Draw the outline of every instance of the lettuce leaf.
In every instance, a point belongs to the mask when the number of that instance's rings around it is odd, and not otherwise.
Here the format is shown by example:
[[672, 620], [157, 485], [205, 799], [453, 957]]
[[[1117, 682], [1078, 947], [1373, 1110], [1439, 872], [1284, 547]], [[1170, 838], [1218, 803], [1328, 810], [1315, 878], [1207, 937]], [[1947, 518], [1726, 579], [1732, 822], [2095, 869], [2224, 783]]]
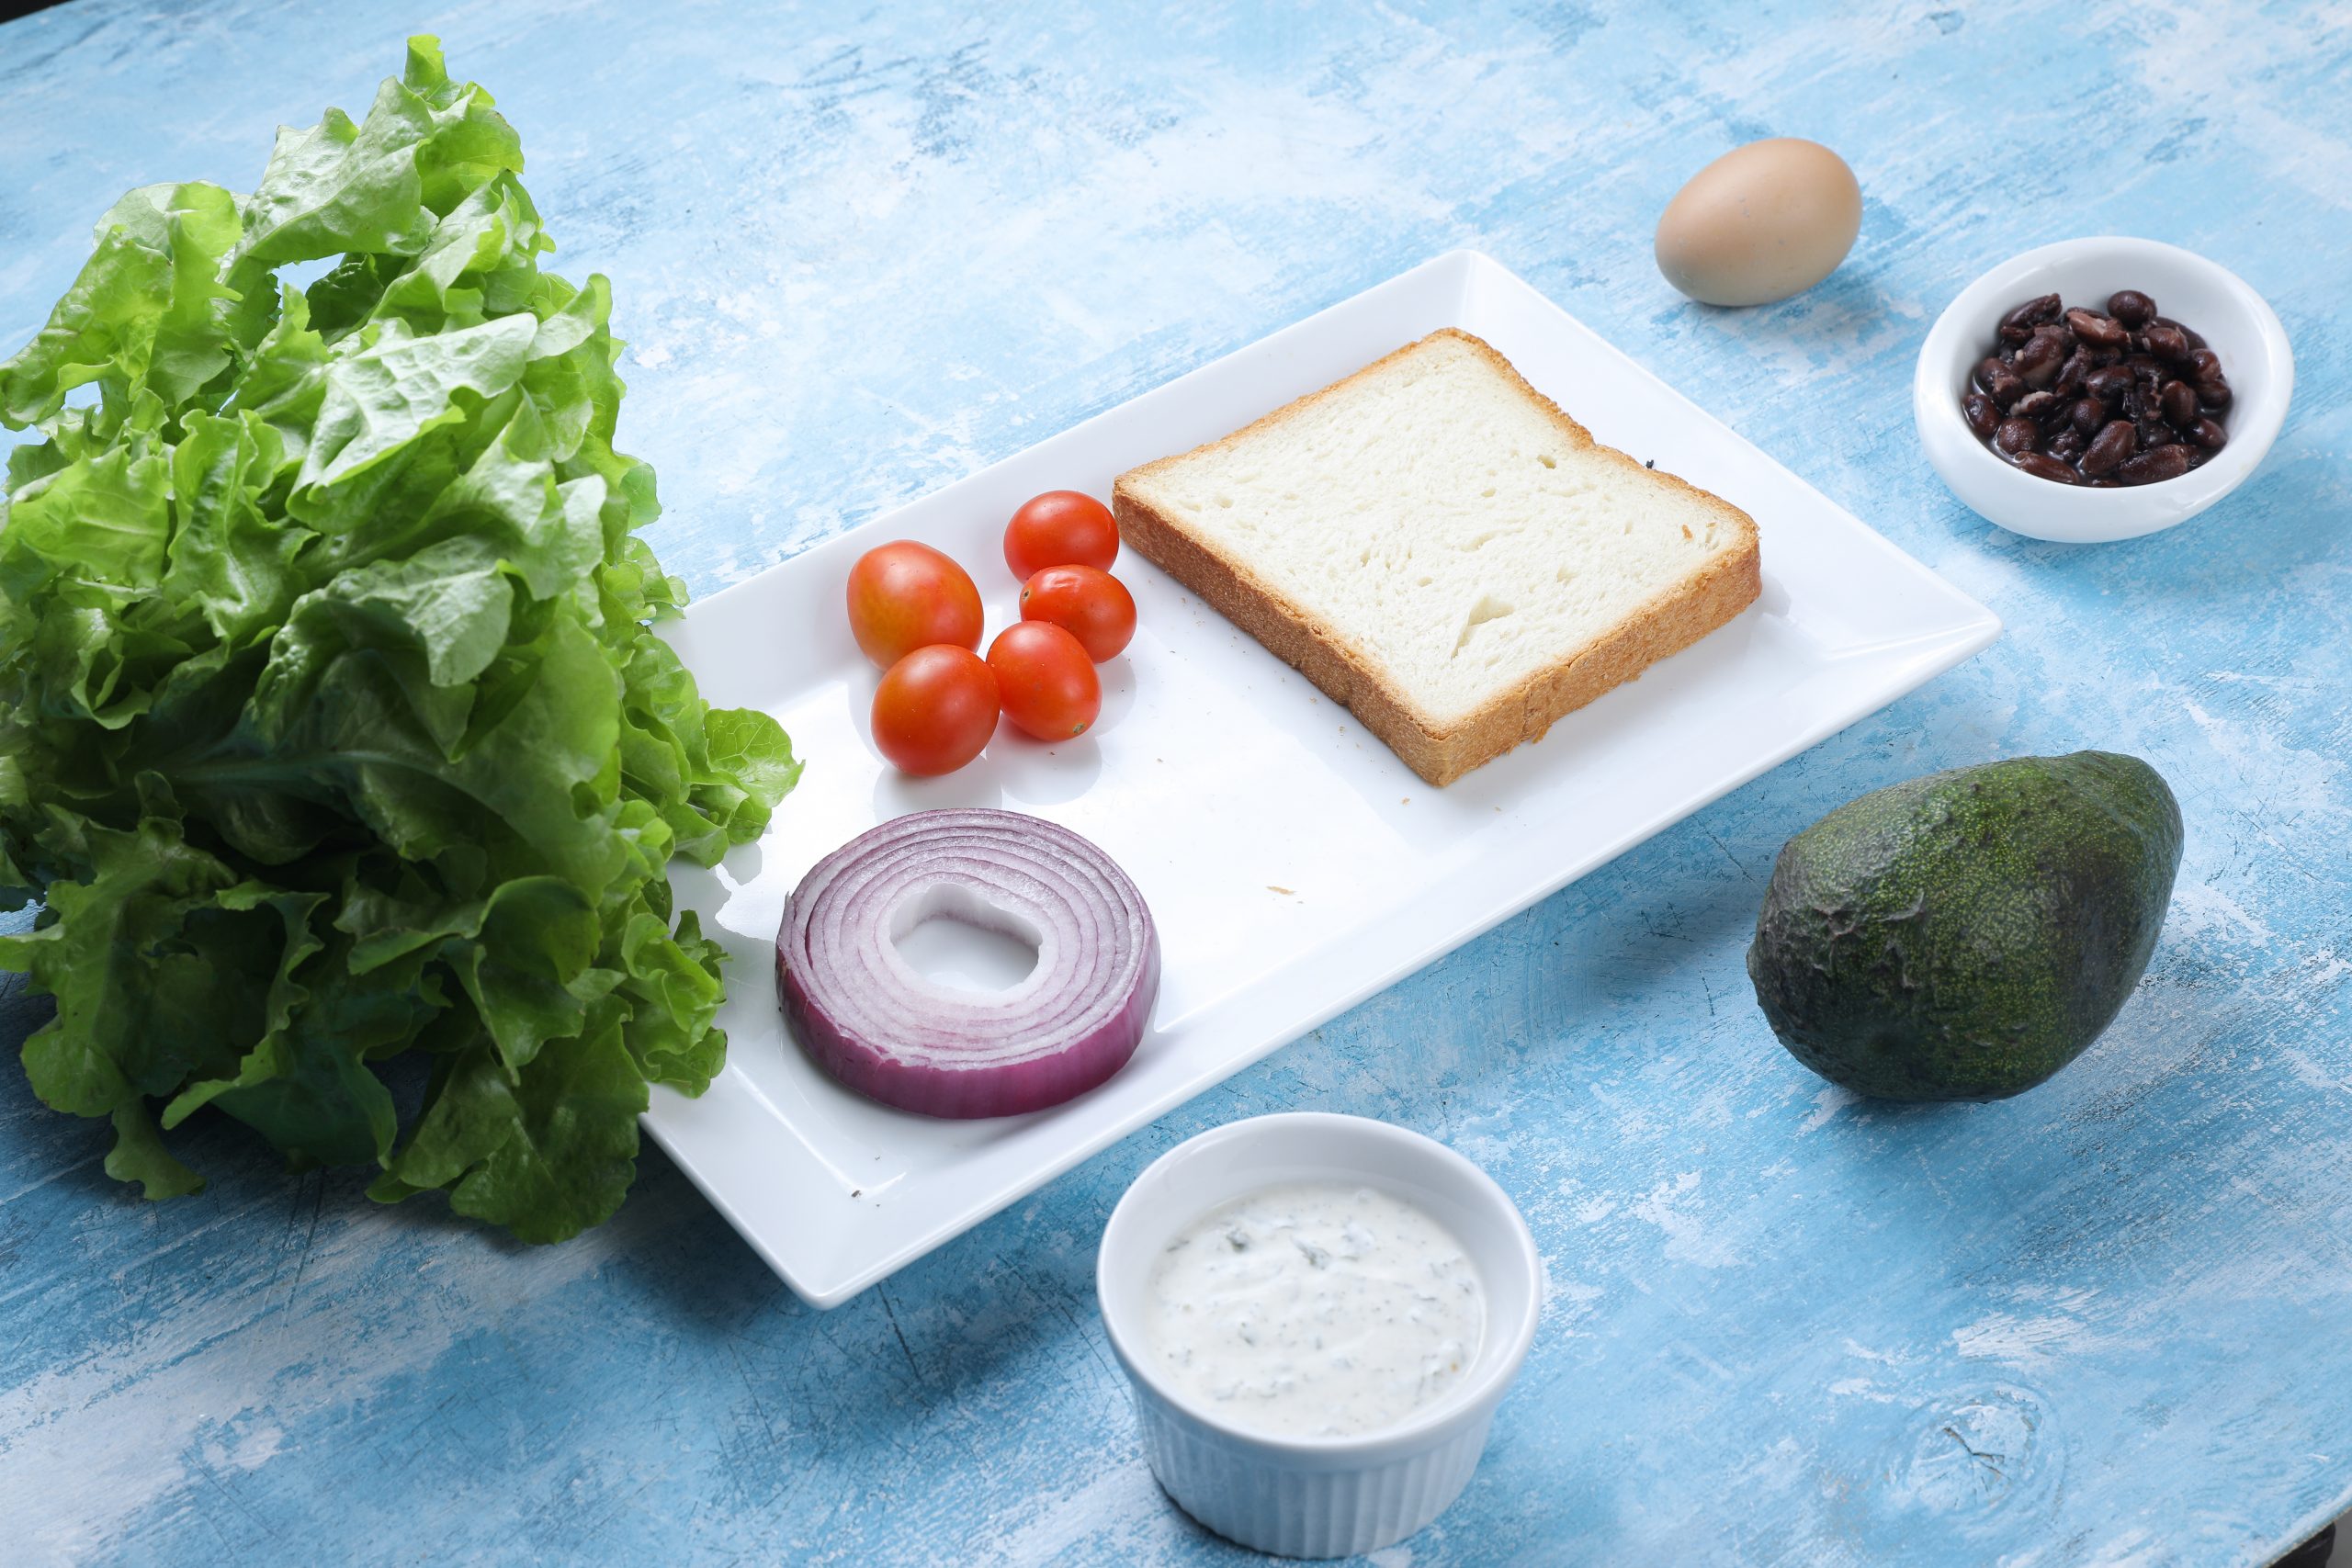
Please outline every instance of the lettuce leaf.
[[[520, 142], [481, 87], [450, 80], [434, 39], [420, 37], [364, 116], [283, 132], [251, 196], [190, 182], [132, 190], [101, 219], [89, 261], [29, 344], [0, 366], [0, 423], [40, 435], [10, 453], [0, 508], [0, 908], [45, 905], [32, 931], [0, 938], [0, 961], [58, 998], [57, 1017], [25, 1043], [23, 1067], [47, 1104], [114, 1124], [107, 1171], [157, 1199], [201, 1188], [166, 1141], [191, 1115], [227, 1114], [267, 1138], [294, 1165], [372, 1164], [380, 1200], [441, 1189], [455, 1208], [534, 1241], [558, 1240], [609, 1216], [628, 1188], [650, 1083], [701, 1092], [722, 1065], [720, 948], [672, 909], [665, 867], [673, 852], [706, 863], [759, 834], [800, 768], [780, 728], [762, 713], [711, 709], [651, 624], [684, 601], [637, 533], [659, 514], [651, 469], [612, 446], [623, 391], [605, 279], [576, 287], [537, 265], [553, 247], [522, 184]], [[425, 1098], [403, 1122], [381, 1070], [409, 1053], [430, 1060]], [[333, 257], [336, 265], [298, 289], [277, 268]]]

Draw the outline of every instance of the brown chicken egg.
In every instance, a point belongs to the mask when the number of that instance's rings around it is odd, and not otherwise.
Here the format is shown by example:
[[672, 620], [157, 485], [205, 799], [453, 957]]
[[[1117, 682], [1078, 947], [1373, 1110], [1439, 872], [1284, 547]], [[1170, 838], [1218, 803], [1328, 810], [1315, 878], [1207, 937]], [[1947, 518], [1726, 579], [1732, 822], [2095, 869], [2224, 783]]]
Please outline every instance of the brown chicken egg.
[[1859, 231], [1862, 198], [1854, 174], [1838, 154], [1814, 141], [1776, 137], [1742, 146], [1716, 159], [1690, 179], [1666, 208], [1656, 232], [1655, 252], [1659, 269], [1672, 287], [1696, 300], [1720, 306], [1747, 306], [1781, 300], [1814, 286], [1830, 274], [1849, 254]]

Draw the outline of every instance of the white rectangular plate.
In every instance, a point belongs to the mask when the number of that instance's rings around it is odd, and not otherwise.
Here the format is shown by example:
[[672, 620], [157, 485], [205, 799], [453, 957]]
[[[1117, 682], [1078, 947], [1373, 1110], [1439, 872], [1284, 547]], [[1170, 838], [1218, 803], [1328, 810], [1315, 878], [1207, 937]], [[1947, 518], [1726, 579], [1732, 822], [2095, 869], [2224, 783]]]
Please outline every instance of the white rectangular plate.
[[[656, 1089], [646, 1125], [718, 1208], [803, 1299], [835, 1305], [1151, 1120], [1633, 845], [1979, 650], [1998, 635], [1997, 620], [1483, 255], [1444, 255], [695, 605], [672, 637], [712, 702], [776, 715], [808, 766], [766, 837], [708, 873], [680, 866], [675, 888], [731, 954], [728, 1067], [699, 1100]], [[1015, 615], [1016, 588], [1001, 561], [1002, 522], [1032, 493], [1069, 487], [1105, 497], [1120, 471], [1223, 434], [1428, 333], [1452, 325], [1481, 335], [1599, 438], [1720, 494], [1753, 515], [1763, 539], [1761, 601], [1725, 627], [1558, 724], [1547, 737], [1436, 791], [1295, 672], [1132, 552], [1117, 567], [1138, 604], [1139, 631], [1126, 654], [1104, 667], [1104, 712], [1088, 738], [1049, 748], [1001, 735], [981, 761], [945, 779], [911, 782], [884, 765], [866, 739], [865, 716], [876, 678], [845, 629], [842, 584], [857, 555], [888, 538], [922, 539], [967, 563], [989, 604], [990, 634]], [[814, 861], [880, 819], [949, 804], [1000, 806], [1053, 818], [1096, 840], [1127, 869], [1152, 908], [1164, 943], [1164, 976], [1151, 1031], [1132, 1062], [1102, 1087], [1060, 1108], [1023, 1117], [955, 1123], [899, 1113], [843, 1091], [809, 1065], [785, 1030], [774, 994], [772, 942], [786, 895]]]

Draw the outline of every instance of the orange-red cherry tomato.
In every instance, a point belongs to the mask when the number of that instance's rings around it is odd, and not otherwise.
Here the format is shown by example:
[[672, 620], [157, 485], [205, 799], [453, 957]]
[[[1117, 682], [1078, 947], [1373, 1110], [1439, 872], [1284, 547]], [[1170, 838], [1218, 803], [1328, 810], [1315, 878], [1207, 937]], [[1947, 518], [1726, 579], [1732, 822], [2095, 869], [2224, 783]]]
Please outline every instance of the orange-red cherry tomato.
[[968, 649], [949, 645], [933, 645], [912, 651], [888, 668], [876, 692], [872, 712], [872, 732], [876, 745], [899, 770], [920, 777], [951, 773], [973, 760], [984, 749], [996, 728], [1000, 709], [997, 682], [989, 663]]
[[1044, 568], [1076, 564], [1107, 570], [1118, 554], [1119, 537], [1112, 513], [1094, 498], [1073, 491], [1054, 491], [1034, 497], [1014, 513], [1003, 538], [1005, 558], [1015, 578], [1024, 581]]
[[1047, 567], [1033, 575], [1024, 585], [1021, 599], [1022, 619], [1056, 624], [1075, 637], [1094, 662], [1102, 663], [1121, 652], [1132, 638], [1136, 622], [1135, 603], [1125, 586], [1108, 573], [1086, 565]]
[[1046, 742], [1067, 739], [1086, 732], [1101, 712], [1100, 681], [1083, 646], [1070, 633], [1049, 622], [1023, 620], [1000, 633], [990, 647], [987, 662], [996, 677], [1004, 716], [1025, 733]]
[[981, 602], [971, 578], [951, 558], [933, 547], [911, 541], [898, 541], [871, 549], [854, 565], [846, 585], [849, 626], [863, 653], [886, 671], [917, 649], [943, 644], [977, 651], [985, 625]]

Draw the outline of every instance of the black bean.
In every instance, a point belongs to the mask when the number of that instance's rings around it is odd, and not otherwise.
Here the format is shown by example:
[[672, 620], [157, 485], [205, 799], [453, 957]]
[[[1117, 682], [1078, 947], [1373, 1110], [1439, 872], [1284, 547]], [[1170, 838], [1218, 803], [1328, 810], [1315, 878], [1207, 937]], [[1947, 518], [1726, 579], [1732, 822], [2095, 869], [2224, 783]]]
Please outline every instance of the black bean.
[[2005, 409], [2025, 394], [2028, 389], [2012, 368], [1997, 359], [1988, 357], [1978, 364], [1973, 378], [1975, 386], [1992, 398], [1996, 407]]
[[1996, 428], [1993, 440], [1995, 445], [2003, 452], [2013, 456], [2032, 450], [2039, 444], [2040, 431], [2030, 420], [2014, 417], [2003, 421]]
[[2129, 341], [2129, 332], [2121, 323], [2111, 318], [2078, 308], [2065, 311], [2064, 320], [2083, 343], [2101, 346], [2119, 346]]
[[2095, 370], [2085, 380], [2085, 390], [2109, 403], [2120, 399], [2134, 385], [2134, 378], [2130, 367], [2120, 365], [2112, 365]]
[[2012, 405], [2008, 412], [2014, 417], [2043, 421], [2061, 405], [2061, 398], [2052, 390], [2036, 390], [2029, 393]]
[[2085, 451], [2081, 462], [2083, 474], [2095, 478], [2103, 477], [2114, 471], [2118, 465], [2138, 450], [2136, 428], [2128, 421], [2116, 420], [2101, 427]]
[[1993, 354], [1977, 363], [1961, 400], [1963, 418], [1973, 432], [2024, 472], [2058, 482], [2107, 488], [2171, 479], [2203, 463], [2227, 441], [2221, 416], [2233, 400], [2219, 359], [2192, 328], [2158, 314], [2154, 300], [2138, 289], [2121, 289], [2108, 297], [2106, 313], [2088, 307], [2067, 308], [2054, 292], [2022, 301], [1999, 318]]
[[2002, 318], [1996, 330], [1996, 335], [2003, 341], [2015, 344], [2026, 342], [2037, 325], [2055, 320], [2059, 314], [2060, 296], [2053, 293], [2030, 299], [2013, 309]]
[[2174, 445], [2141, 453], [2123, 461], [2115, 470], [2115, 477], [2126, 485], [2146, 484], [2173, 479], [2188, 472], [2192, 465], [2189, 447]]
[[2088, 349], [2078, 347], [2064, 362], [2052, 389], [2061, 398], [2071, 399], [2078, 392], [2094, 367]]
[[2079, 483], [2079, 479], [2075, 469], [2066, 463], [2045, 454], [2035, 452], [2027, 452], [2014, 457], [2015, 466], [2022, 471], [2041, 479], [2070, 485]]
[[1962, 401], [1963, 415], [1972, 431], [1981, 439], [1990, 440], [2000, 421], [2000, 413], [1991, 399], [1982, 391], [1973, 390], [1964, 396]]
[[2051, 385], [2069, 350], [2063, 332], [2047, 327], [2034, 329], [2030, 338], [2018, 350], [2012, 367], [2030, 388], [2041, 389]]
[[2177, 380], [2165, 382], [2160, 391], [2158, 404], [2163, 418], [2177, 430], [2186, 431], [2198, 418], [2196, 394], [2188, 383]]

